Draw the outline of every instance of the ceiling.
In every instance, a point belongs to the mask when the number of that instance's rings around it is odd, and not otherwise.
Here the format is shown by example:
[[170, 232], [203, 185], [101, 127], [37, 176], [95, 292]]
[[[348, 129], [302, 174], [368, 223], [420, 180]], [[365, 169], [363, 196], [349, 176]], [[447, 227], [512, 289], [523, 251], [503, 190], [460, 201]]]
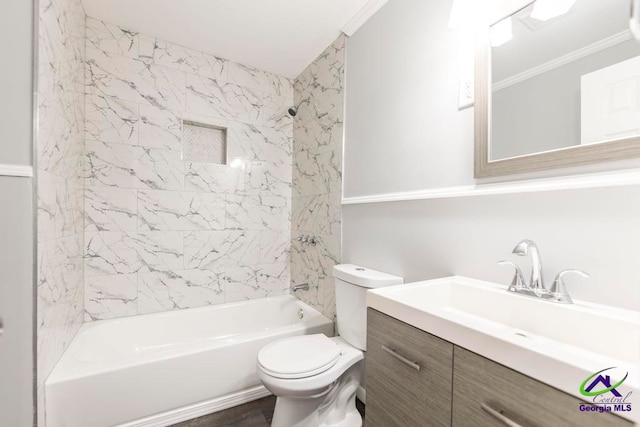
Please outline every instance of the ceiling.
[[367, 7], [371, 0], [82, 0], [88, 16], [132, 30], [215, 55], [236, 62], [265, 70], [291, 78], [295, 77], [338, 37], [342, 28]]

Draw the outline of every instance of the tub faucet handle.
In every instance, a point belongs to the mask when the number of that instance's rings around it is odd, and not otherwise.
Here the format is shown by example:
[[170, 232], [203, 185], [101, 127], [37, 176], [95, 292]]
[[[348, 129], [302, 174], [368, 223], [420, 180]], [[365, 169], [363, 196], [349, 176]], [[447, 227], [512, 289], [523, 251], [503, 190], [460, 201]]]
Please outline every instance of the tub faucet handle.
[[317, 240], [316, 237], [308, 235], [301, 235], [295, 239], [303, 244], [309, 244], [314, 246], [317, 244]]
[[308, 242], [309, 236], [303, 235], [299, 236], [298, 236], [297, 240], [302, 243], [305, 244]]

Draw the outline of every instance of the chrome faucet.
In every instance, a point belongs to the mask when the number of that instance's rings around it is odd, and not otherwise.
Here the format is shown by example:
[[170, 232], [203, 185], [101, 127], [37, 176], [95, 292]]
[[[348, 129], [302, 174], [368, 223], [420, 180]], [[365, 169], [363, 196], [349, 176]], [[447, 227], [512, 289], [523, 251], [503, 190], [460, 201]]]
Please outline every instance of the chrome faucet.
[[310, 288], [308, 283], [305, 283], [301, 284], [295, 285], [291, 288], [293, 292], [297, 292], [299, 290], [309, 290], [309, 288]]
[[533, 290], [546, 290], [544, 283], [542, 272], [542, 263], [539, 251], [536, 244], [531, 240], [526, 239], [519, 242], [511, 252], [520, 256], [524, 256], [531, 255], [532, 263], [532, 267], [530, 280], [528, 287]]
[[523, 240], [516, 245], [512, 252], [520, 256], [524, 256], [531, 255], [532, 261], [532, 268], [530, 282], [526, 284], [523, 275], [519, 266], [511, 261], [499, 261], [498, 265], [509, 265], [514, 267], [515, 271], [514, 276], [510, 285], [508, 291], [560, 303], [571, 303], [573, 302], [566, 289], [563, 279], [564, 275], [569, 273], [573, 273], [585, 278], [591, 277], [588, 274], [580, 270], [572, 269], [562, 271], [556, 276], [550, 289], [547, 289], [544, 284], [541, 259], [539, 251], [536, 244], [530, 240]]

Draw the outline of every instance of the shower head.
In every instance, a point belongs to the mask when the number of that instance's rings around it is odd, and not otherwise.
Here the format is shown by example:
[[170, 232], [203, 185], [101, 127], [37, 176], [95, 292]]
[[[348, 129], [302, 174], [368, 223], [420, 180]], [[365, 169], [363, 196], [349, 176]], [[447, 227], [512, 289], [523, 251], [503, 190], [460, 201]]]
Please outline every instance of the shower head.
[[[293, 106], [288, 109], [288, 112], [291, 117], [295, 117], [298, 113], [300, 106], [304, 103], [310, 104], [310, 100], [307, 98], [308, 99], [303, 99], [299, 101], [296, 105]], [[317, 111], [317, 106], [316, 108], [314, 104], [314, 106]]]

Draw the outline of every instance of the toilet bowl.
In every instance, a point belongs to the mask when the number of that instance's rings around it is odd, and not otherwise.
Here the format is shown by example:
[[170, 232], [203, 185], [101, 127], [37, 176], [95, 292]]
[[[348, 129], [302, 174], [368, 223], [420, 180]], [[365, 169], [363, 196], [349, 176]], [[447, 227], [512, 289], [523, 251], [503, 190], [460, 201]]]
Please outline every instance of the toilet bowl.
[[362, 377], [363, 352], [349, 344], [339, 337], [329, 338], [321, 334], [287, 338], [273, 342], [262, 349], [258, 357], [258, 376], [269, 391], [278, 397], [272, 423], [274, 427], [332, 426], [351, 427], [362, 426], [362, 420], [355, 406], [355, 396]]
[[362, 419], [355, 405], [356, 393], [362, 381], [364, 352], [366, 348], [366, 289], [403, 283], [402, 278], [349, 264], [335, 266], [333, 271], [336, 285], [336, 303], [337, 325], [342, 336], [330, 338], [322, 334], [289, 337], [268, 344], [259, 352], [257, 364], [258, 376], [266, 388], [277, 397], [276, 405], [271, 427], [361, 427]]

